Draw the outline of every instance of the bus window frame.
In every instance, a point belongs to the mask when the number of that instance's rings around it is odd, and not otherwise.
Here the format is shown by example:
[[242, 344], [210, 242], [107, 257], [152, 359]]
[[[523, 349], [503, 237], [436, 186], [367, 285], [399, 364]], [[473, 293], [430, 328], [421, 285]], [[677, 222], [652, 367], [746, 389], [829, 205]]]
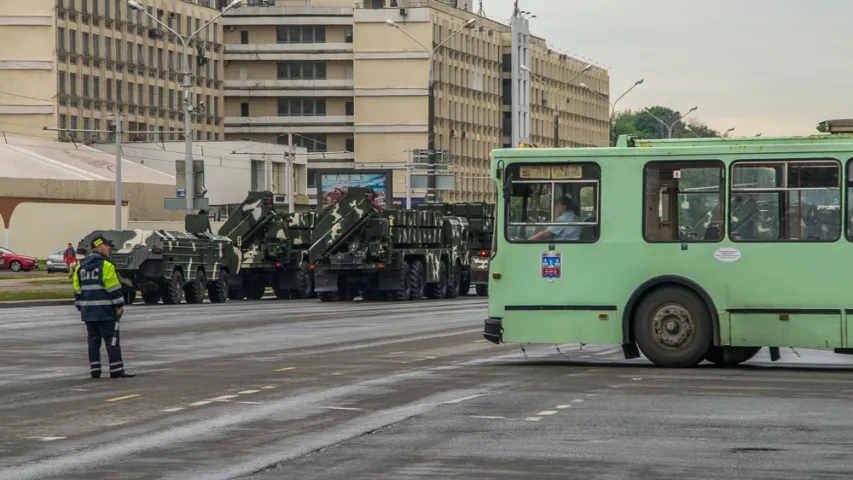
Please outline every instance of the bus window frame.
[[853, 222], [848, 214], [850, 206], [850, 202], [849, 189], [853, 187], [848, 187], [848, 182], [853, 183], [853, 179], [848, 180], [848, 176], [850, 175], [851, 167], [853, 167], [853, 156], [844, 163], [845, 170], [843, 172], [844, 177], [843, 186], [842, 214], [844, 219], [843, 232], [842, 236], [847, 239], [848, 242], [853, 242], [853, 236], [848, 236], [847, 232], [853, 226]]
[[[593, 161], [575, 162], [561, 161], [557, 162], [515, 162], [507, 164], [504, 170], [504, 182], [507, 181], [508, 172], [512, 166], [565, 166], [569, 165], [576, 166], [591, 166], [597, 169], [598, 176], [597, 180], [588, 180], [566, 179], [555, 181], [551, 179], [517, 180], [513, 178], [511, 184], [531, 184], [542, 183], [555, 184], [566, 183], [593, 184], [597, 186], [595, 199], [596, 211], [596, 223], [582, 222], [575, 222], [572, 226], [593, 227], [595, 234], [591, 240], [558, 240], [554, 238], [541, 240], [513, 240], [508, 236], [509, 228], [515, 225], [510, 225], [510, 215], [511, 209], [510, 200], [513, 195], [505, 195], [503, 200], [504, 210], [504, 218], [501, 223], [504, 229], [503, 236], [504, 240], [511, 244], [520, 245], [527, 245], [558, 244], [565, 245], [597, 243], [601, 237], [601, 212], [602, 178], [603, 174], [601, 166], [598, 162]], [[568, 225], [561, 223], [540, 223], [536, 224], [526, 224], [526, 226], [557, 226]], [[578, 208], [582, 207], [578, 198]], [[552, 210], [553, 208], [553, 191], [552, 193]]]
[[[726, 196], [726, 192], [728, 181], [728, 174], [725, 163], [719, 159], [703, 159], [701, 160], [678, 159], [674, 160], [652, 160], [647, 162], [643, 165], [642, 182], [641, 186], [642, 190], [641, 213], [640, 219], [641, 223], [641, 232], [644, 242], [652, 244], [663, 244], [686, 243], [707, 244], [720, 243], [724, 241], [726, 237], [726, 231], [720, 232], [720, 238], [716, 240], [697, 239], [693, 240], [687, 239], [663, 240], [651, 239], [647, 237], [645, 220], [647, 196], [646, 193], [646, 184], [648, 168], [650, 165], [673, 164], [685, 164], [690, 165], [711, 164], [715, 163], [719, 165], [722, 175], [720, 189], [721, 204], [723, 208], [723, 215], [726, 215], [727, 205]], [[721, 222], [724, 231], [727, 227], [727, 222]], [[701, 167], [691, 167], [694, 168], [703, 168]]]
[[[728, 186], [727, 211], [728, 240], [735, 243], [765, 243], [769, 244], [780, 243], [804, 244], [827, 243], [835, 243], [846, 237], [847, 217], [846, 210], [844, 210], [847, 185], [845, 166], [842, 161], [834, 157], [811, 157], [807, 158], [774, 158], [740, 159], [733, 161], [729, 164], [728, 176], [733, 179], [736, 165], [745, 163], [750, 164], [759, 164], [763, 163], [770, 164], [785, 164], [785, 172], [789, 163], [815, 163], [824, 162], [837, 164], [839, 171], [839, 193], [840, 197], [839, 220], [839, 236], [834, 239], [823, 240], [793, 239], [764, 240], [760, 239], [752, 240], [736, 239], [731, 236], [732, 230], [731, 203], [733, 192], [731, 181]], [[753, 193], [757, 192], [772, 193], [806, 190], [817, 190], [813, 188], [805, 188], [799, 189], [786, 187], [757, 190], [744, 189], [744, 193]]]

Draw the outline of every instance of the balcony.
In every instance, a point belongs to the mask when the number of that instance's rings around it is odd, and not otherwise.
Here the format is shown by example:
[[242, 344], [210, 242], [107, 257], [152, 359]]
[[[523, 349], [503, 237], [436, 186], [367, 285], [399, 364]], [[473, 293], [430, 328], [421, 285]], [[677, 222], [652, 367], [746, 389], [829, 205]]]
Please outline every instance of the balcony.
[[283, 126], [306, 125], [329, 125], [352, 126], [354, 122], [354, 116], [334, 116], [318, 115], [316, 116], [283, 116], [261, 117], [225, 117], [225, 122], [226, 126], [243, 126], [268, 125]]
[[[283, 95], [285, 90], [336, 90], [342, 92], [346, 92], [346, 95], [329, 95], [332, 96], [353, 96], [354, 88], [354, 79], [323, 79], [319, 80], [225, 80], [226, 97], [230, 91], [235, 91], [234, 96], [274, 96]], [[258, 92], [271, 92], [260, 94]]]

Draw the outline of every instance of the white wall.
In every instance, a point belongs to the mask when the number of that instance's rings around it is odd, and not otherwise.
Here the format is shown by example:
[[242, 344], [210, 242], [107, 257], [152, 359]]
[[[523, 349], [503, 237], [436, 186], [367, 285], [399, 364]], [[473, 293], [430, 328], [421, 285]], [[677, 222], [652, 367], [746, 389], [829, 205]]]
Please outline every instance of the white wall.
[[[185, 231], [185, 225], [183, 221], [164, 221], [160, 222], [156, 221], [132, 221], [127, 223], [127, 228], [130, 229], [155, 230], [178, 231]], [[217, 233], [224, 224], [226, 222], [211, 222], [211, 228], [213, 233]]]
[[[22, 203], [16, 207], [10, 223], [11, 227], [8, 231], [8, 248], [17, 253], [35, 256], [42, 260], [57, 249], [64, 248], [69, 241], [76, 247], [79, 241], [95, 230], [110, 230], [115, 227], [115, 206], [103, 205], [54, 203]], [[127, 225], [127, 215], [128, 207], [123, 207], [123, 225]]]

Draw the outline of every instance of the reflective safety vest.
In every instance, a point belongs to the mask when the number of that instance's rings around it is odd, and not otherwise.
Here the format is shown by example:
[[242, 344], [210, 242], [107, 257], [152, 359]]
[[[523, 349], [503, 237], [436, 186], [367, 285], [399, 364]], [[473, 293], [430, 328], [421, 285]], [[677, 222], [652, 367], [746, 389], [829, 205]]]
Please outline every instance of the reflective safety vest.
[[79, 262], [74, 272], [73, 283], [75, 294], [75, 305], [80, 312], [84, 322], [112, 321], [117, 320], [116, 309], [124, 305], [121, 285], [116, 274], [115, 266], [103, 256], [97, 253], [93, 253]]

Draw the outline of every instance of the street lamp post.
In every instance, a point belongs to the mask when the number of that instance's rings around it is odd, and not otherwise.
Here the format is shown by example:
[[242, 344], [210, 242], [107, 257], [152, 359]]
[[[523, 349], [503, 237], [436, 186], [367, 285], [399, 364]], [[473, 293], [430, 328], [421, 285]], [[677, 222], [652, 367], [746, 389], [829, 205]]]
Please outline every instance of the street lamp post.
[[133, 8], [146, 15], [158, 24], [177, 37], [183, 45], [183, 86], [184, 90], [185, 142], [186, 147], [185, 162], [186, 214], [192, 214], [194, 210], [194, 173], [192, 155], [192, 113], [193, 109], [191, 95], [191, 71], [189, 49], [189, 43], [194, 37], [229, 10], [239, 5], [243, 0], [234, 0], [218, 14], [186, 38], [146, 11], [144, 6], [134, 0], [127, 0], [128, 7]]
[[428, 58], [429, 66], [428, 95], [428, 147], [429, 163], [427, 191], [425, 201], [432, 201], [435, 197], [435, 132], [435, 81], [433, 61], [433, 57], [435, 52], [446, 43], [467, 28], [473, 26], [476, 22], [476, 18], [471, 18], [460, 28], [433, 49], [430, 49], [417, 39], [401, 28], [397, 23], [390, 19], [386, 20], [386, 25], [397, 29], [418, 44], [429, 54]]
[[672, 139], [672, 128], [680, 121], [694, 111], [698, 109], [698, 107], [694, 105], [688, 112], [681, 116], [677, 119], [672, 124], [668, 124], [647, 110], [644, 112], [658, 121], [666, 127], [668, 131], [668, 138]]
[[613, 146], [614, 144], [613, 133], [615, 129], [615, 107], [619, 100], [620, 100], [632, 90], [639, 85], [643, 84], [645, 79], [641, 79], [637, 81], [626, 91], [613, 102], [611, 106], [610, 125], [609, 135], [610, 145]]
[[[559, 116], [560, 112], [555, 104], [554, 111], [554, 148], [560, 148], [559, 139]], [[519, 67], [530, 75], [544, 83], [546, 82], [546, 79], [533, 72], [525, 65]], [[587, 65], [583, 70], [570, 79], [567, 83], [571, 84], [576, 79], [594, 67], [591, 65]], [[581, 85], [586, 86], [582, 83]]]

